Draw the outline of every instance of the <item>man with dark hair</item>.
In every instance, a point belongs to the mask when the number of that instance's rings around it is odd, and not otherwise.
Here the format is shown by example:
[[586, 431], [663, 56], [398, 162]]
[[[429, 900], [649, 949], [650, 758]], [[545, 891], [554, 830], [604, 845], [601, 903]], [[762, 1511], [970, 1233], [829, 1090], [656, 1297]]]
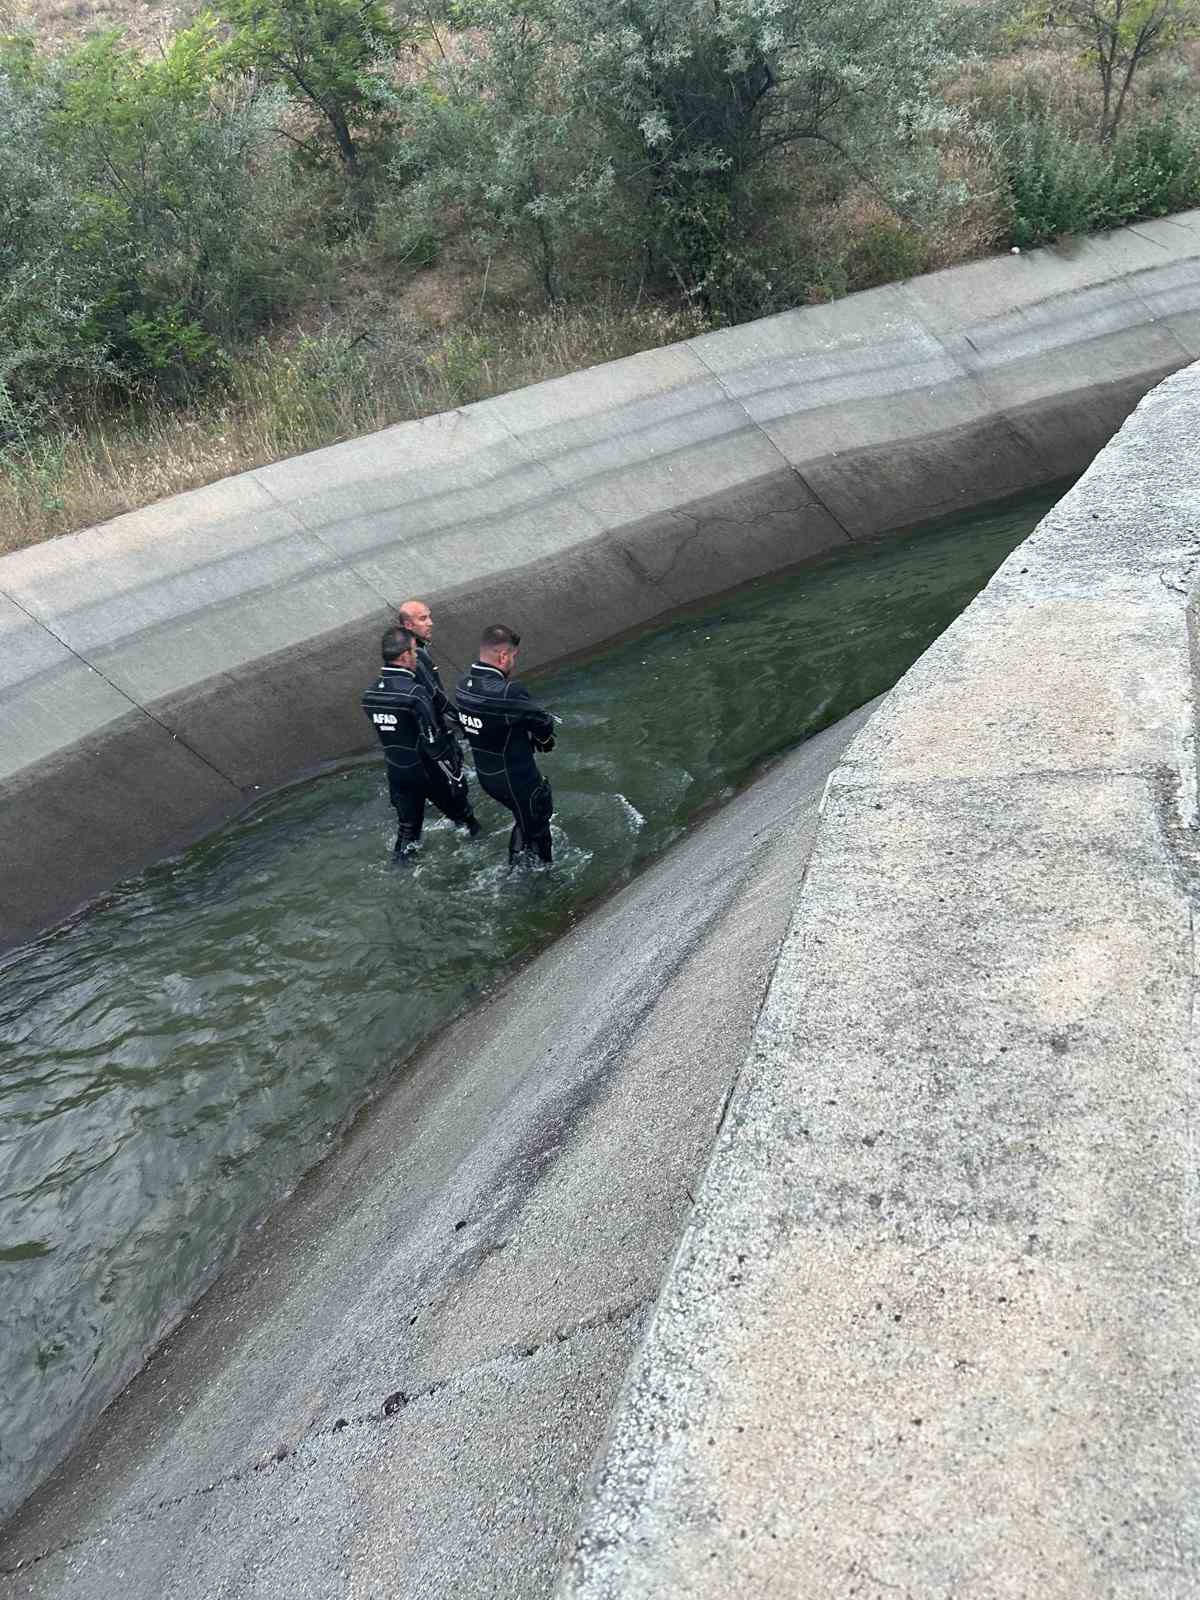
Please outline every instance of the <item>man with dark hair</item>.
[[511, 811], [516, 821], [509, 838], [509, 865], [536, 855], [547, 863], [552, 859], [550, 825], [554, 801], [549, 783], [542, 777], [534, 759], [534, 751], [548, 751], [555, 747], [553, 717], [533, 701], [527, 689], [513, 677], [521, 636], [505, 625], [492, 625], [483, 631], [477, 660], [457, 684], [456, 698], [459, 718], [470, 743], [481, 788]]
[[457, 765], [448, 758], [451, 750], [458, 754], [454, 741], [436, 716], [431, 697], [417, 675], [416, 638], [407, 628], [396, 626], [385, 631], [381, 644], [383, 667], [380, 677], [364, 694], [361, 702], [384, 747], [391, 801], [396, 810], [399, 824], [393, 855], [398, 862], [409, 859], [420, 841], [427, 799], [473, 837], [481, 828], [473, 813], [459, 757]]

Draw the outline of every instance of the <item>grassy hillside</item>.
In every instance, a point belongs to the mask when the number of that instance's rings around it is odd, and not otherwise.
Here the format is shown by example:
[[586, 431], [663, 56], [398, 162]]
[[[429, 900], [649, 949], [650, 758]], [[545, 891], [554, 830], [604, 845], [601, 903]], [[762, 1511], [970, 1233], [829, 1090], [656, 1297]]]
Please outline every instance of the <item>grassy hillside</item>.
[[[140, 114], [114, 119], [123, 91], [95, 77], [48, 75], [40, 114], [82, 220], [72, 270], [128, 252], [122, 278], [77, 291], [97, 295], [83, 382], [70, 306], [53, 332], [64, 352], [55, 370], [41, 322], [12, 323], [10, 366], [0, 345], [0, 461], [0, 549], [13, 549], [254, 465], [718, 326], [1007, 249], [1200, 202], [1199, 45], [1185, 26], [1137, 72], [1117, 136], [1101, 141], [1101, 81], [1076, 41], [1045, 27], [990, 12], [931, 92], [926, 133], [912, 133], [913, 177], [886, 170], [886, 140], [870, 144], [870, 104], [859, 145], [833, 150], [812, 140], [767, 146], [729, 180], [708, 146], [612, 198], [626, 145], [614, 143], [607, 181], [586, 197], [574, 161], [581, 138], [626, 137], [603, 121], [568, 123], [558, 78], [514, 92], [517, 118], [542, 94], [535, 179], [550, 199], [502, 208], [517, 121], [496, 130], [508, 81], [479, 79], [483, 32], [421, 25], [389, 59], [382, 91], [355, 113], [363, 167], [350, 184], [311, 106], [277, 92], [263, 116], [261, 75], [205, 79], [149, 143]], [[261, 226], [238, 237], [219, 272], [208, 235], [174, 225], [131, 228], [130, 176], [210, 117], [258, 118], [236, 171]], [[172, 0], [0, 0], [0, 30], [34, 36], [38, 61], [67, 60], [99, 29], [118, 28], [143, 61], [163, 62], [193, 10]], [[181, 157], [186, 182], [163, 178], [136, 218], [201, 206], [207, 147]], [[475, 72], [457, 124], [421, 124], [446, 112], [460, 59]], [[91, 141], [115, 153], [85, 170], [72, 164]], [[648, 165], [665, 138], [641, 121]], [[463, 141], [438, 171], [438, 150], [457, 133]], [[507, 39], [488, 35], [491, 72]], [[163, 117], [159, 80], [147, 115]], [[231, 211], [221, 228], [253, 225]], [[252, 316], [236, 299], [256, 295]]]
[[96, 32], [110, 28], [119, 28], [143, 50], [156, 50], [190, 21], [197, 8], [190, 0], [180, 4], [175, 0], [32, 0], [16, 0], [0, 7], [0, 24], [9, 32], [31, 30], [51, 48], [63, 48], [81, 42]]

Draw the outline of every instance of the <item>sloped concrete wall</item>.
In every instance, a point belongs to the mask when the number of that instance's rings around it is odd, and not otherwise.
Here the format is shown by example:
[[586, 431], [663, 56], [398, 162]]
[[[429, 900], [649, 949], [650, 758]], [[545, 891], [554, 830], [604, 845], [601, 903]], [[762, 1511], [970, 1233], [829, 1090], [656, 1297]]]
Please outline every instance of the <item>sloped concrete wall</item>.
[[1200, 570], [1200, 364], [1160, 385], [982, 594], [897, 686], [833, 771], [798, 905], [696, 1210], [629, 1378], [560, 1600], [794, 1596], [1130, 1600], [1200, 1593], [1200, 1223], [1197, 1188], [1195, 601]]
[[505, 617], [527, 632], [529, 664], [560, 657], [678, 605], [834, 546], [1078, 471], [1154, 381], [1200, 354], [1200, 211], [1092, 240], [1076, 249], [988, 261], [692, 340], [245, 474], [0, 560], [0, 948], [19, 942], [129, 872], [237, 811], [254, 792], [366, 745], [357, 693], [375, 665], [376, 635], [397, 602], [415, 591], [439, 605], [439, 638], [451, 659], [465, 659], [483, 623]]

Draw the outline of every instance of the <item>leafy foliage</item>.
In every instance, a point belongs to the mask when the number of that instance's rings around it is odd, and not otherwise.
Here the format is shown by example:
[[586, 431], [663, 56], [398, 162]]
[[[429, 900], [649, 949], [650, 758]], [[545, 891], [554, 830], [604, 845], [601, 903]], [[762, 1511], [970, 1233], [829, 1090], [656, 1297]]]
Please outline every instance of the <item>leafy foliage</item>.
[[961, 119], [935, 92], [961, 61], [970, 18], [942, 0], [834, 0], [815, 7], [784, 6], [772, 0], [631, 0], [617, 9], [605, 0], [468, 0], [452, 12], [460, 47], [445, 50], [429, 81], [413, 97], [403, 169], [423, 174], [409, 192], [415, 225], [426, 229], [448, 215], [464, 219], [485, 252], [510, 239], [528, 251], [551, 298], [560, 293], [564, 258], [596, 250], [653, 284], [673, 286], [715, 307], [735, 276], [754, 182], [766, 161], [805, 144], [876, 186], [912, 214], [931, 188], [931, 143]]
[[[383, 0], [219, 0], [220, 17], [231, 29], [221, 54], [224, 69], [254, 74], [260, 83], [277, 85], [314, 111], [348, 178], [357, 182], [362, 176], [362, 130], [378, 126], [395, 102], [387, 69], [389, 62], [410, 44], [410, 35], [398, 25]], [[216, 22], [210, 14], [204, 25]]]
[[1036, 13], [1047, 28], [1070, 37], [1081, 45], [1085, 61], [1098, 72], [1103, 102], [1098, 134], [1103, 142], [1111, 142], [1120, 127], [1136, 74], [1145, 63], [1182, 40], [1200, 33], [1200, 0], [1050, 0], [1049, 8], [1038, 6]]
[[7, 135], [7, 157], [0, 165], [0, 436], [12, 441], [48, 420], [55, 393], [65, 385], [83, 385], [103, 380], [112, 371], [106, 352], [90, 331], [93, 312], [109, 292], [110, 279], [125, 267], [118, 250], [109, 248], [109, 218], [100, 198], [72, 187], [53, 155], [50, 132], [51, 97], [28, 82], [0, 75], [0, 121]]
[[533, 266], [549, 300], [560, 299], [563, 246], [612, 217], [614, 177], [608, 152], [597, 144], [592, 108], [573, 99], [569, 72], [561, 60], [552, 7], [540, 15], [522, 14], [507, 0], [475, 0], [468, 12], [455, 17], [464, 27], [452, 51], [443, 49], [428, 78], [409, 95], [405, 110], [408, 133], [399, 146], [392, 172], [403, 187], [403, 205], [413, 240], [444, 233], [449, 218], [466, 225], [475, 251], [486, 261], [508, 244], [515, 244]]
[[204, 28], [183, 34], [161, 59], [147, 62], [123, 48], [116, 34], [102, 35], [57, 62], [43, 62], [26, 74], [0, 73], [0, 120], [8, 136], [9, 156], [0, 171], [0, 371], [9, 404], [31, 418], [42, 418], [101, 388], [140, 386], [180, 393], [224, 370], [228, 347], [291, 301], [302, 287], [299, 251], [285, 242], [293, 185], [282, 141], [271, 130], [275, 109], [267, 98], [219, 92], [213, 76], [214, 40]]
[[1013, 101], [997, 142], [1001, 172], [1011, 200], [1011, 236], [1014, 243], [1026, 247], [1162, 214], [1193, 204], [1200, 193], [1200, 123], [1186, 124], [1171, 116], [1132, 125], [1105, 145], [1062, 130], [1037, 97], [1027, 94]]

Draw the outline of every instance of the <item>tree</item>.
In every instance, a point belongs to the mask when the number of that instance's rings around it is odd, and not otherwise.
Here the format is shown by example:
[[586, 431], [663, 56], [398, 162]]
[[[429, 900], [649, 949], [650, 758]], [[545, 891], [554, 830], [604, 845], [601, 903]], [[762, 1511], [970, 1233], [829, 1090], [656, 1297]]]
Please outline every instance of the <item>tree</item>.
[[463, 221], [479, 255], [487, 262], [504, 244], [515, 244], [532, 266], [549, 301], [560, 299], [564, 243], [613, 219], [613, 175], [610, 153], [599, 135], [592, 106], [578, 96], [573, 65], [563, 59], [562, 40], [551, 13], [539, 15], [507, 0], [474, 0], [468, 11], [455, 7], [453, 38], [434, 28], [435, 57], [426, 80], [408, 93], [404, 109], [405, 134], [398, 144], [392, 172], [404, 187], [401, 204], [414, 237], [443, 231], [449, 216]]
[[620, 153], [616, 161], [624, 184], [636, 193], [650, 226], [649, 248], [677, 281], [702, 282], [745, 230], [753, 179], [767, 161], [801, 145], [830, 156], [899, 206], [915, 200], [918, 171], [928, 165], [931, 138], [960, 120], [936, 94], [962, 63], [961, 39], [972, 24], [961, 7], [934, 0], [816, 0], [806, 5], [784, 5], [772, 0], [627, 0], [616, 18], [605, 0], [569, 0], [588, 38], [591, 76], [607, 79], [613, 90], [595, 97]]
[[394, 96], [386, 66], [412, 42], [381, 0], [220, 0], [219, 15], [231, 28], [223, 59], [234, 69], [253, 73], [260, 83], [279, 84], [314, 111], [327, 128], [346, 176], [353, 182], [360, 178], [362, 128], [380, 120], [392, 106]]
[[455, 0], [448, 16], [456, 35], [409, 120], [408, 168], [424, 174], [408, 193], [415, 210], [435, 226], [449, 211], [488, 238], [528, 239], [550, 294], [569, 241], [616, 242], [639, 270], [701, 295], [747, 230], [753, 179], [763, 165], [784, 150], [808, 143], [904, 205], [913, 206], [935, 135], [960, 119], [936, 94], [959, 65], [971, 9], [945, 0], [812, 0], [802, 5], [773, 0]]
[[0, 465], [7, 444], [22, 440], [53, 419], [57, 401], [66, 390], [108, 380], [114, 373], [103, 342], [90, 331], [91, 311], [109, 290], [113, 262], [123, 269], [121, 254], [96, 248], [111, 243], [102, 206], [69, 184], [54, 154], [48, 129], [54, 106], [52, 94], [29, 73], [11, 74], [0, 67], [0, 123], [9, 142], [5, 161], [0, 164]]
[[226, 348], [288, 303], [302, 288], [298, 246], [288, 238], [286, 219], [292, 191], [291, 166], [283, 142], [269, 127], [278, 109], [263, 98], [218, 90], [213, 77], [213, 38], [202, 29], [183, 34], [162, 57], [146, 61], [111, 32], [57, 58], [34, 55], [9, 71], [0, 56], [0, 121], [9, 139], [8, 157], [0, 167], [0, 380], [6, 412], [24, 417], [23, 429], [67, 417], [98, 389], [151, 389], [179, 394], [226, 370]]
[[1037, 10], [1047, 26], [1082, 42], [1086, 60], [1096, 68], [1102, 89], [1102, 108], [1099, 132], [1103, 142], [1111, 143], [1119, 127], [1136, 73], [1143, 63], [1200, 29], [1200, 3], [1196, 0], [1052, 0], [1049, 11]]

